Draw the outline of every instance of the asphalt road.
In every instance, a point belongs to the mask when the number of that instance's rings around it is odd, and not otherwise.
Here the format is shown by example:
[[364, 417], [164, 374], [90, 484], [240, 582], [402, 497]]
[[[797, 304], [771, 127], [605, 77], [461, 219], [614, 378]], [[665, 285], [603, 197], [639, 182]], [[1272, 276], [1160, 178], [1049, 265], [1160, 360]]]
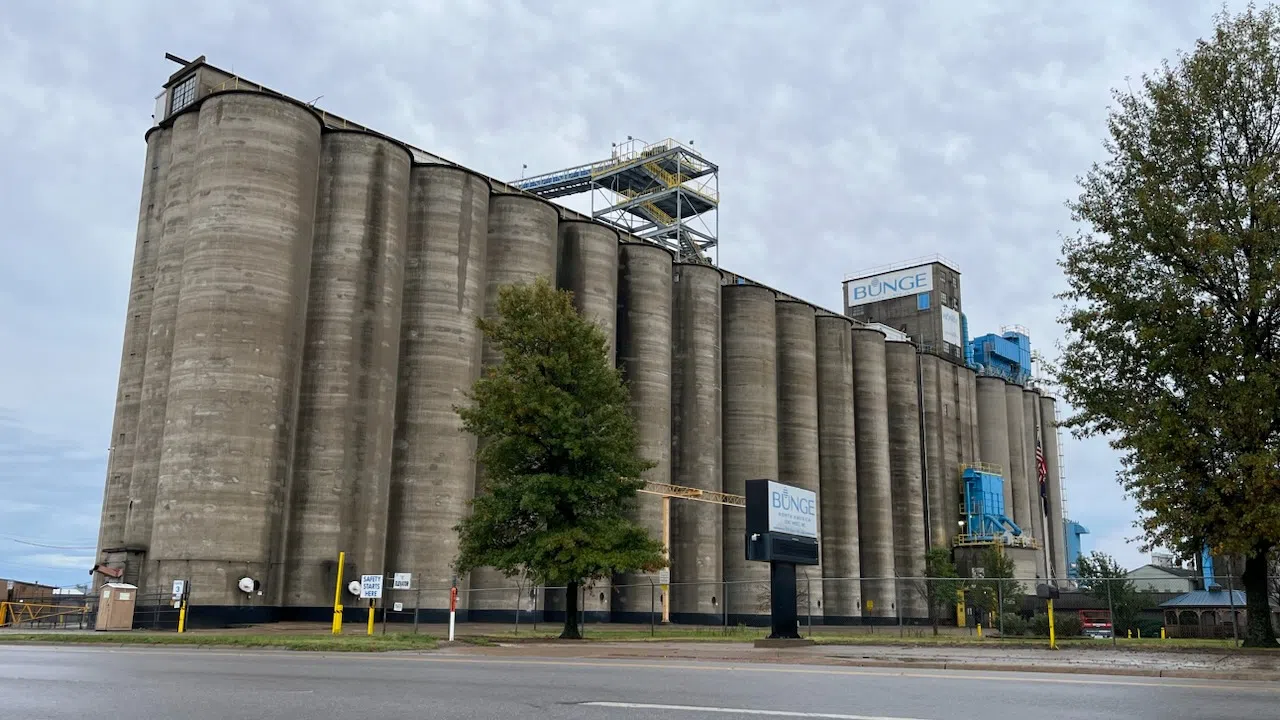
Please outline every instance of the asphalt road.
[[644, 661], [580, 661], [450, 657], [446, 654], [404, 655], [358, 655], [156, 648], [0, 647], [0, 715], [29, 720], [98, 717], [201, 720], [325, 718], [463, 719], [684, 720], [798, 718], [950, 720], [982, 718], [1203, 720], [1277, 717], [1280, 689], [1277, 684], [1071, 675], [920, 671], [781, 665]]

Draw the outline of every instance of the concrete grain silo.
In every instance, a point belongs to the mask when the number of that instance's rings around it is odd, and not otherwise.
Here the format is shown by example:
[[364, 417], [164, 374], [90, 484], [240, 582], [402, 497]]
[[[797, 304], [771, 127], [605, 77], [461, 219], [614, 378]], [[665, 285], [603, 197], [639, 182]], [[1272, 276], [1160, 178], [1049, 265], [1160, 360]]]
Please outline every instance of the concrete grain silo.
[[[574, 305], [580, 314], [601, 328], [609, 342], [609, 362], [615, 362], [618, 279], [618, 232], [609, 226], [596, 222], [562, 219], [558, 225], [557, 287], [572, 292]], [[581, 597], [580, 610], [602, 619], [606, 618], [611, 606], [611, 582], [605, 579], [592, 581]], [[559, 590], [549, 590], [546, 599], [546, 608], [553, 610], [563, 610], [564, 594]]]
[[[617, 294], [617, 358], [630, 392], [632, 413], [635, 419], [641, 457], [657, 464], [643, 475], [644, 480], [669, 485], [672, 481], [671, 437], [672, 421], [673, 254], [663, 247], [641, 242], [624, 242], [618, 249]], [[659, 581], [656, 574], [634, 573], [617, 577], [612, 606], [613, 619], [626, 622], [648, 620], [651, 607], [660, 610], [662, 599], [652, 597], [661, 590], [650, 589]], [[637, 495], [634, 518], [655, 538], [661, 538], [663, 529], [662, 502], [658, 496], [643, 493]]]
[[[151, 544], [157, 484], [163, 443], [175, 327], [182, 276], [182, 264], [187, 245], [192, 174], [199, 117], [194, 111], [176, 117], [170, 129], [170, 156], [166, 182], [167, 188], [160, 208], [161, 220], [143, 385], [141, 389], [135, 455], [129, 493], [130, 503], [125, 532], [126, 545], [148, 549]], [[149, 587], [150, 583], [144, 578], [138, 578], [138, 587]]]
[[1010, 458], [1005, 475], [1006, 485], [1010, 486], [1013, 499], [1012, 511], [1006, 511], [1023, 531], [1024, 535], [1031, 533], [1031, 502], [1028, 492], [1029, 488], [1027, 474], [1029, 451], [1025, 444], [1026, 438], [1022, 397], [1023, 391], [1021, 386], [1014, 384], [1005, 384], [1006, 409]]
[[[321, 121], [308, 107], [290, 100], [254, 92], [232, 91], [209, 96], [200, 104], [188, 242], [178, 306], [151, 554], [157, 567], [150, 586], [161, 589], [178, 577], [191, 581], [192, 604], [278, 605], [282, 599], [283, 523], [292, 454], [303, 343], [321, 142]], [[241, 592], [236, 585], [241, 576], [258, 580], [263, 594]]]
[[[457, 555], [458, 539], [453, 529], [468, 513], [474, 488], [476, 438], [462, 429], [462, 422], [452, 406], [463, 403], [480, 373], [481, 333], [475, 322], [484, 312], [486, 293], [486, 263], [490, 213], [490, 186], [488, 180], [465, 169], [440, 165], [414, 165], [410, 173], [395, 434], [387, 538], [387, 572], [411, 572], [413, 588], [422, 588], [420, 607], [438, 611], [448, 608], [448, 589], [454, 576], [450, 565]], [[459, 607], [469, 607], [468, 576], [459, 577]]]
[[[819, 504], [819, 534], [821, 538], [821, 510], [817, 364], [816, 355], [816, 312], [814, 307], [804, 302], [780, 300], [776, 304], [777, 403], [778, 481], [818, 493]], [[797, 566], [798, 591], [808, 600], [799, 607], [799, 612], [807, 617], [822, 617], [822, 563], [817, 566]]]
[[[673, 484], [717, 492], [724, 491], [722, 442], [722, 351], [721, 340], [723, 275], [717, 268], [707, 265], [678, 263], [673, 266], [673, 290], [671, 452]], [[730, 510], [713, 504], [694, 501], [672, 501], [671, 619], [676, 622], [719, 622], [725, 609], [723, 515]]]
[[616, 355], [615, 329], [617, 316], [619, 236], [616, 230], [600, 223], [571, 220], [561, 220], [559, 224], [559, 251], [557, 287], [571, 291], [574, 296], [574, 305], [583, 316], [600, 327], [610, 342], [611, 363]]
[[[735, 284], [722, 287], [723, 432], [724, 493], [745, 495], [745, 482], [750, 479], [778, 477], [778, 406], [775, 292], [763, 286]], [[723, 507], [723, 539], [724, 575], [728, 588], [728, 610], [730, 622], [767, 613], [769, 564], [745, 560], [745, 512], [739, 507]]]
[[955, 443], [954, 431], [950, 422], [954, 417], [954, 386], [943, 382], [951, 377], [945, 366], [955, 367], [932, 354], [921, 354], [919, 358], [922, 407], [921, 411], [923, 432], [922, 441], [926, 495], [929, 547], [934, 548], [949, 548], [952, 529], [947, 525], [950, 518], [950, 498], [947, 492], [947, 476], [952, 470], [947, 460], [947, 447]]
[[387, 527], [405, 258], [411, 155], [405, 147], [367, 132], [327, 132], [323, 137], [307, 317], [285, 561], [285, 605], [318, 609], [317, 620], [333, 602], [336, 561], [343, 550], [357, 574], [383, 574]]
[[829, 622], [861, 617], [861, 600], [856, 452], [854, 409], [853, 357], [850, 320], [841, 316], [819, 315], [816, 320], [816, 357], [820, 492], [821, 551], [825, 578], [835, 578], [822, 584], [823, 612]]
[[108, 477], [103, 500], [99, 547], [116, 549], [124, 545], [132, 496], [131, 487], [146, 363], [146, 358], [158, 257], [163, 232], [162, 223], [170, 161], [171, 130], [157, 127], [147, 134], [142, 196], [138, 217], [133, 261], [110, 449]]
[[890, 462], [889, 411], [887, 392], [885, 335], [879, 331], [855, 326], [852, 331], [857, 477], [859, 544], [863, 617], [896, 617], [895, 548]]
[[[544, 277], [554, 285], [556, 280], [559, 249], [559, 210], [554, 204], [531, 195], [517, 194], [495, 194], [490, 198], [486, 266], [486, 285], [484, 311], [486, 317], [496, 317], [500, 289], [505, 285], [531, 283], [538, 277]], [[483, 620], [486, 612], [511, 613], [516, 606], [516, 580], [507, 578], [493, 568], [476, 568], [471, 574], [473, 616]], [[485, 367], [501, 362], [501, 352], [486, 337], [482, 342], [482, 362]], [[484, 491], [483, 466], [478, 464], [474, 491], [478, 495]], [[562, 591], [556, 590], [553, 594], [563, 595]]]
[[885, 348], [895, 575], [910, 580], [899, 580], [897, 584], [897, 607], [905, 617], [923, 618], [928, 616], [928, 604], [920, 578], [924, 577], [924, 559], [927, 529], [925, 524], [921, 457], [920, 412], [917, 355], [914, 345], [907, 342], [887, 342]]
[[1059, 465], [1059, 455], [1055, 399], [1048, 396], [1041, 396], [1039, 400], [1039, 410], [1042, 433], [1043, 448], [1047, 466], [1047, 479], [1049, 498], [1049, 525], [1046, 531], [1050, 541], [1053, 577], [1060, 580], [1067, 578], [1067, 563], [1065, 543], [1065, 529], [1062, 511], [1062, 496], [1061, 469]]
[[1010, 450], [1009, 423], [1004, 379], [996, 377], [983, 376], [976, 379], [977, 392], [976, 401], [980, 449], [979, 460], [983, 463], [994, 467], [1004, 478], [1004, 489], [1005, 515], [1011, 517], [1013, 505], [1009, 472], [1010, 464]]
[[1045, 503], [1040, 494], [1037, 467], [1035, 456], [1036, 441], [1039, 436], [1038, 427], [1039, 423], [1038, 400], [1039, 394], [1033, 390], [1025, 389], [1022, 394], [1025, 439], [1024, 444], [1027, 449], [1027, 479], [1031, 509], [1031, 533], [1041, 544], [1042, 550], [1036, 553], [1037, 578], [1049, 578], [1048, 566], [1051, 561], [1046, 550], [1049, 546], [1045, 530]]

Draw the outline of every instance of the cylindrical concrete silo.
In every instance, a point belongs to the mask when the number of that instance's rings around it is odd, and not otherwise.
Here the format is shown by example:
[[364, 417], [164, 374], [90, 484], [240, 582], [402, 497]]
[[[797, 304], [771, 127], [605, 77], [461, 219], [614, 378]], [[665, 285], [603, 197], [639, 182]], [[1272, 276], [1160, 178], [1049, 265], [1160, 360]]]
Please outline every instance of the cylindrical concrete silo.
[[[672, 481], [671, 439], [672, 421], [673, 254], [662, 246], [639, 242], [627, 242], [620, 245], [617, 278], [617, 357], [630, 391], [631, 407], [639, 437], [639, 451], [642, 457], [657, 464], [643, 475], [644, 480], [669, 485]], [[657, 574], [634, 573], [619, 576], [614, 587], [612, 609], [614, 621], [648, 621], [651, 608], [659, 612], [663, 598], [653, 596], [662, 592], [649, 584], [658, 582]], [[658, 496], [640, 493], [636, 499], [634, 518], [655, 538], [661, 538], [663, 529], [662, 500]]]
[[339, 552], [344, 552], [358, 574], [384, 574], [400, 331], [411, 157], [406, 147], [367, 132], [329, 131], [323, 137], [296, 446], [292, 480], [285, 575], [285, 605], [313, 609], [318, 620], [331, 604]]
[[[148, 548], [151, 544], [156, 493], [163, 439], [176, 316], [182, 277], [182, 263], [187, 244], [191, 181], [199, 116], [197, 111], [183, 112], [172, 119], [167, 188], [161, 210], [161, 225], [143, 382], [132, 477], [129, 491], [130, 503], [125, 532], [126, 545]], [[152, 587], [147, 578], [139, 578], [139, 587]]]
[[857, 476], [859, 541], [863, 617], [896, 617], [895, 552], [889, 433], [889, 414], [887, 392], [885, 335], [879, 331], [855, 326], [852, 331]]
[[906, 342], [887, 342], [885, 348], [892, 504], [893, 510], [894, 563], [896, 576], [911, 579], [898, 582], [897, 606], [905, 617], [928, 618], [928, 604], [923, 581], [927, 528], [925, 524], [921, 457], [920, 416], [917, 353], [913, 344]]
[[583, 316], [600, 326], [610, 342], [611, 363], [616, 353], [615, 330], [617, 318], [618, 278], [618, 234], [616, 230], [600, 223], [577, 220], [561, 220], [559, 226], [558, 287], [573, 292], [574, 305]]
[[1009, 424], [1004, 380], [997, 377], [984, 376], [976, 378], [977, 394], [978, 433], [980, 444], [980, 461], [995, 468], [1004, 478], [1003, 484], [1004, 514], [1008, 517], [1012, 517], [1013, 500], [1010, 473], [1010, 449]]
[[[722, 423], [721, 272], [711, 265], [680, 263], [673, 267], [673, 291], [671, 451], [673, 484], [717, 492], [723, 492]], [[674, 500], [671, 506], [672, 539], [671, 594], [671, 620], [684, 623], [719, 623], [724, 612], [722, 507], [710, 503]]]
[[[819, 447], [817, 364], [816, 357], [816, 312], [814, 307], [806, 303], [788, 300], [776, 302], [777, 403], [778, 449], [778, 478], [780, 482], [816, 492], [819, 500], [819, 524], [821, 528], [820, 458]], [[823, 564], [818, 565], [797, 567], [798, 594], [803, 601], [798, 609], [801, 614], [810, 617], [822, 617], [822, 596]]]
[[[282, 600], [282, 530], [296, 419], [321, 143], [321, 121], [307, 106], [258, 92], [231, 91], [208, 96], [200, 105], [188, 244], [183, 263], [153, 535], [157, 588], [179, 577], [191, 581], [191, 602], [206, 605], [276, 605]], [[264, 595], [244, 593], [236, 587], [241, 576], [260, 582]]]
[[1033, 536], [1040, 542], [1042, 549], [1036, 556], [1037, 578], [1048, 578], [1048, 555], [1045, 551], [1048, 547], [1045, 531], [1045, 498], [1041, 496], [1037, 464], [1035, 454], [1036, 442], [1039, 437], [1038, 426], [1039, 422], [1038, 401], [1039, 395], [1033, 390], [1027, 389], [1022, 392], [1025, 437], [1025, 446], [1028, 450], [1028, 468], [1027, 473], [1031, 512], [1031, 528]]
[[1062, 511], [1062, 491], [1055, 405], [1055, 399], [1048, 396], [1041, 396], [1039, 400], [1039, 409], [1043, 448], [1046, 460], [1049, 501], [1049, 522], [1046, 533], [1049, 537], [1054, 578], [1064, 580], [1067, 576], [1067, 562], [1065, 544], [1065, 529]]
[[[442, 612], [447, 610], [459, 537], [453, 528], [468, 514], [476, 471], [474, 435], [465, 432], [453, 405], [463, 403], [479, 375], [482, 334], [475, 323], [484, 311], [486, 291], [486, 253], [490, 211], [490, 181], [465, 169], [442, 165], [414, 165], [410, 172], [400, 346], [386, 563], [388, 572], [412, 573], [412, 587], [421, 589], [420, 608]], [[459, 577], [459, 607], [469, 607], [468, 577]]]
[[[579, 220], [560, 220], [558, 228], [557, 288], [572, 291], [574, 305], [580, 314], [600, 327], [609, 341], [609, 359], [612, 364], [616, 357], [616, 337], [618, 266], [618, 232], [603, 223]], [[581, 597], [581, 611], [600, 617], [610, 612], [612, 591], [610, 579], [594, 580]], [[563, 610], [564, 594], [557, 589], [548, 593], [545, 606], [551, 610]]]
[[841, 316], [821, 315], [816, 318], [816, 358], [820, 487], [821, 551], [825, 578], [835, 578], [822, 584], [823, 611], [828, 623], [862, 616], [861, 601], [858, 508], [854, 411], [853, 356], [850, 320]]
[[1006, 485], [1011, 487], [1013, 502], [1012, 514], [1006, 512], [1027, 535], [1031, 532], [1031, 504], [1028, 492], [1029, 487], [1027, 477], [1027, 454], [1022, 396], [1023, 391], [1021, 386], [1014, 384], [1005, 384], [1005, 391], [1010, 459], [1005, 476]]
[[[554, 284], [556, 280], [559, 249], [559, 210], [554, 204], [529, 194], [495, 194], [490, 198], [486, 267], [486, 285], [484, 311], [486, 317], [496, 317], [500, 289], [505, 285], [530, 283], [542, 276]], [[515, 611], [517, 582], [490, 568], [477, 568], [471, 572], [472, 608], [478, 618], [508, 615]], [[485, 367], [501, 362], [501, 353], [485, 337], [482, 341], [482, 362]], [[475, 493], [482, 494], [484, 486], [483, 464], [477, 464], [475, 480]], [[522, 598], [520, 608], [531, 609], [531, 605]]]
[[[724, 492], [743, 496], [747, 479], [778, 477], [778, 404], [776, 360], [777, 356], [775, 291], [762, 286], [741, 284], [723, 286], [722, 291], [723, 431]], [[769, 564], [745, 560], [745, 514], [742, 508], [725, 506], [723, 510], [723, 540], [724, 574], [728, 589], [728, 610], [730, 621], [768, 614]]]
[[946, 397], [951, 389], [943, 382], [949, 377], [945, 367], [952, 364], [932, 354], [921, 354], [919, 358], [921, 383], [922, 415], [924, 434], [922, 438], [929, 540], [932, 548], [950, 548], [950, 529], [947, 524], [950, 519], [950, 498], [947, 493], [946, 475], [954, 470], [947, 461], [945, 450], [949, 444], [954, 444], [954, 437], [948, 437], [949, 421], [954, 414], [950, 402]]
[[[153, 128], [146, 136], [146, 154], [130, 287], [108, 465], [108, 473], [101, 514], [98, 560], [105, 560], [101, 551], [119, 549], [125, 542], [132, 495], [131, 490], [141, 403], [158, 255], [162, 237], [162, 214], [167, 192], [172, 130], [165, 128]], [[131, 578], [140, 568], [129, 568]]]

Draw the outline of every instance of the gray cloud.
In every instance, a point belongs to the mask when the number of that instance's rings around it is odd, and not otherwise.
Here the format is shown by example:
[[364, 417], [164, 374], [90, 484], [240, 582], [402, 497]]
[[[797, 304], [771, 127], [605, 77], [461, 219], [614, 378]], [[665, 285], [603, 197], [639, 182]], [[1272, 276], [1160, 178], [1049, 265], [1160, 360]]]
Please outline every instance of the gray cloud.
[[[9, 419], [0, 426], [0, 485], [16, 503], [0, 507], [0, 525], [24, 538], [92, 540], [105, 468], [143, 161], [143, 137], [160, 83], [173, 69], [162, 54], [208, 55], [211, 61], [321, 106], [485, 172], [508, 178], [602, 158], [623, 137], [693, 139], [722, 169], [721, 264], [832, 309], [839, 307], [842, 275], [861, 268], [939, 252], [960, 264], [971, 331], [977, 335], [1014, 322], [1031, 328], [1033, 345], [1052, 356], [1057, 338], [1058, 233], [1071, 229], [1063, 202], [1075, 193], [1073, 178], [1099, 158], [1109, 89], [1151, 68], [1207, 31], [1216, 2], [902, 2], [616, 2], [345, 2], [327, 0], [182, 5], [157, 1], [13, 3], [0, 18], [0, 167], [7, 222], [0, 273], [0, 409]], [[1066, 440], [1072, 515], [1093, 530], [1087, 546], [1106, 548], [1131, 565], [1141, 561], [1136, 547], [1124, 545], [1134, 512], [1113, 478], [1118, 463], [1104, 442]], [[60, 582], [78, 582], [82, 571], [55, 568], [65, 560], [30, 553], [1, 556]]]

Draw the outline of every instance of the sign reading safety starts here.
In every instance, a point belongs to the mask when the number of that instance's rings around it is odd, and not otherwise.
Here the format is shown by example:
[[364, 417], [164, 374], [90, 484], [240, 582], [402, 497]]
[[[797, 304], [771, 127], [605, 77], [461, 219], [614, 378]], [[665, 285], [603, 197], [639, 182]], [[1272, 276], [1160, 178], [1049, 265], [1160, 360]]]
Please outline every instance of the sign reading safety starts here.
[[768, 531], [812, 538], [818, 538], [817, 502], [816, 493], [780, 483], [768, 481]]

